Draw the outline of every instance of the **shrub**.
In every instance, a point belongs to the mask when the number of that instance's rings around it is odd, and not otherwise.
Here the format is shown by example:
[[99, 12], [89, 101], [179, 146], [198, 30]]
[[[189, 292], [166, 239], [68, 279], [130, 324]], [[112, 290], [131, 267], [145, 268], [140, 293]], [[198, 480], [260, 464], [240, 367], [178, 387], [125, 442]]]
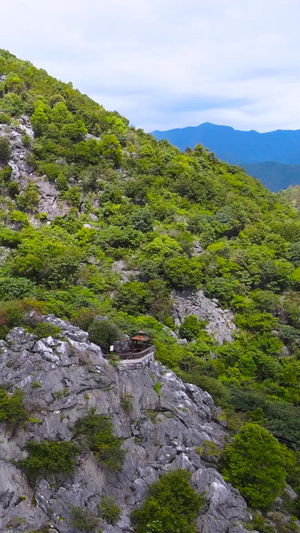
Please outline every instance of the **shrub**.
[[9, 394], [6, 390], [0, 388], [0, 422], [6, 422], [11, 427], [15, 427], [26, 421], [28, 418], [28, 413], [24, 406], [23, 402], [24, 398], [24, 393], [18, 388], [13, 394]]
[[3, 301], [26, 298], [34, 295], [35, 291], [35, 287], [33, 283], [26, 278], [21, 277], [17, 278], [11, 277], [6, 277], [4, 278], [0, 278], [0, 299]]
[[20, 244], [21, 240], [19, 232], [8, 228], [1, 228], [0, 231], [0, 245], [3, 246], [11, 248], [15, 248]]
[[117, 167], [120, 165], [122, 156], [122, 149], [120, 143], [115, 135], [106, 135], [99, 144], [99, 148], [101, 153], [104, 158], [110, 161]]
[[0, 137], [0, 163], [5, 164], [7, 164], [10, 158], [11, 154], [11, 149], [9, 141], [5, 138], [4, 137]]
[[164, 274], [166, 278], [174, 288], [178, 289], [197, 288], [199, 287], [202, 276], [202, 267], [196, 258], [190, 259], [183, 255], [176, 257], [174, 257], [166, 261], [164, 265]]
[[44, 322], [39, 322], [35, 327], [32, 332], [40, 339], [45, 338], [51, 336], [56, 337], [60, 334], [61, 330], [62, 329], [52, 324]]
[[10, 165], [6, 165], [2, 170], [0, 173], [0, 181], [3, 181], [4, 183], [8, 183], [10, 179], [12, 173], [12, 169]]
[[8, 301], [10, 302], [0, 303], [0, 338], [4, 339], [11, 328], [21, 326], [24, 322], [24, 311], [22, 307], [21, 302], [17, 301]]
[[118, 290], [114, 299], [114, 304], [116, 308], [122, 311], [136, 316], [140, 314], [144, 314], [148, 311], [150, 303], [150, 293], [147, 284], [136, 281], [123, 283]]
[[128, 395], [129, 394], [124, 394], [121, 399], [120, 402], [121, 406], [125, 413], [129, 414], [131, 412], [132, 406], [132, 396]]
[[83, 509], [79, 507], [72, 506], [71, 512], [71, 516], [70, 525], [77, 530], [84, 533], [100, 533], [100, 530], [98, 529], [99, 523], [99, 519], [88, 509]]
[[152, 231], [154, 222], [154, 218], [153, 215], [148, 207], [137, 209], [133, 212], [131, 219], [131, 223], [134, 228], [135, 229], [143, 232], [144, 233], [151, 231]]
[[110, 345], [116, 341], [120, 339], [122, 334], [118, 327], [112, 322], [108, 320], [94, 320], [92, 324], [89, 326], [88, 330], [89, 336], [89, 340], [94, 343], [101, 347], [105, 350], [108, 350]]
[[224, 479], [232, 483], [241, 493], [253, 508], [265, 508], [284, 490], [286, 473], [284, 467], [284, 456], [278, 441], [265, 429], [255, 424], [248, 423], [243, 426], [240, 433], [236, 435], [232, 441], [225, 449], [223, 461], [223, 471]]
[[74, 436], [80, 438], [83, 444], [87, 446], [94, 454], [97, 461], [102, 464], [110, 470], [117, 471], [121, 470], [125, 455], [125, 451], [121, 449], [122, 440], [114, 435], [112, 422], [110, 417], [103, 415], [96, 415], [93, 408], [86, 417], [81, 418], [76, 421], [73, 430]]
[[[15, 223], [20, 227], [18, 228], [24, 227], [29, 225], [29, 220], [28, 215], [18, 210], [12, 210], [14, 211], [10, 211], [8, 215], [8, 220]], [[22, 198], [21, 196], [17, 198]]]
[[158, 381], [157, 382], [156, 384], [155, 384], [153, 388], [155, 392], [156, 392], [159, 397], [161, 393], [161, 391], [162, 383]]
[[20, 187], [18, 183], [13, 181], [12, 181], [8, 183], [7, 186], [9, 196], [13, 199], [20, 193]]
[[45, 164], [41, 165], [41, 171], [46, 174], [47, 177], [50, 182], [54, 182], [59, 175], [61, 171], [61, 165], [59, 165], [55, 163], [43, 163]]
[[167, 474], [163, 474], [160, 479], [149, 488], [149, 494], [141, 508], [133, 511], [131, 517], [136, 533], [196, 533], [196, 527], [195, 520], [204, 502], [204, 498], [193, 490], [190, 484], [191, 474], [185, 470], [178, 470]]
[[21, 209], [28, 211], [30, 211], [34, 210], [37, 206], [39, 202], [39, 192], [37, 187], [33, 182], [29, 182], [28, 186], [23, 194], [17, 197], [16, 202], [17, 206]]
[[55, 185], [58, 191], [67, 191], [69, 188], [69, 186], [67, 178], [62, 173], [60, 174], [59, 174], [55, 180]]
[[187, 317], [179, 328], [179, 334], [181, 338], [185, 338], [189, 341], [195, 340], [198, 337], [205, 327], [206, 324], [205, 321], [198, 320], [196, 316], [195, 315], [191, 315]]
[[26, 132], [22, 137], [22, 142], [24, 147], [29, 147], [31, 146], [31, 142], [32, 142], [31, 138]]
[[24, 471], [27, 477], [30, 482], [35, 482], [39, 476], [60, 475], [60, 474], [64, 475], [71, 474], [76, 462], [76, 457], [79, 453], [80, 449], [77, 443], [62, 441], [61, 442], [55, 441], [45, 440], [40, 443], [33, 441], [29, 441], [27, 445], [27, 449], [29, 453], [27, 458], [19, 463], [21, 467]]
[[194, 370], [193, 372], [180, 372], [179, 374], [182, 380], [187, 383], [191, 383], [196, 385], [209, 393], [213, 398], [216, 404], [224, 408], [228, 406], [231, 398], [230, 391], [219, 381], [211, 376], [207, 376], [201, 373], [201, 371], [198, 372]]
[[117, 523], [120, 517], [120, 512], [121, 512], [120, 508], [116, 503], [115, 499], [111, 496], [103, 495], [101, 499], [101, 501], [99, 505], [99, 510], [101, 518], [103, 519], [108, 523], [113, 525]]
[[5, 124], [9, 125], [11, 122], [11, 120], [9, 116], [2, 112], [0, 112], [0, 124]]

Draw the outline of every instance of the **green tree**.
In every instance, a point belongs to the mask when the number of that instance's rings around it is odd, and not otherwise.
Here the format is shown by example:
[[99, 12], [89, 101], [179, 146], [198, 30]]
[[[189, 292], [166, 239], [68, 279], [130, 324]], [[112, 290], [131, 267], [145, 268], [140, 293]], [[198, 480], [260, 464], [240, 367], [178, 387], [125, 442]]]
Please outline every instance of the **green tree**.
[[103, 495], [100, 502], [98, 506], [100, 515], [102, 519], [104, 519], [107, 523], [112, 524], [116, 524], [120, 518], [121, 510], [119, 506], [117, 504], [114, 497], [106, 495]]
[[18, 388], [14, 393], [10, 394], [4, 389], [0, 388], [0, 422], [5, 422], [12, 428], [19, 426], [27, 420], [28, 420], [28, 413], [24, 406], [24, 393]]
[[194, 258], [190, 259], [183, 255], [171, 258], [165, 262], [164, 267], [164, 274], [166, 278], [171, 284], [171, 285], [177, 289], [195, 288], [199, 287], [202, 276], [202, 265]]
[[117, 308], [124, 312], [134, 315], [145, 314], [149, 308], [150, 302], [150, 293], [147, 284], [136, 281], [131, 282], [124, 282], [118, 290], [114, 299], [114, 304]]
[[185, 319], [179, 328], [179, 334], [181, 338], [185, 338], [189, 341], [195, 340], [203, 331], [206, 323], [203, 321], [199, 321], [197, 317], [195, 315], [191, 315], [186, 318]]
[[141, 508], [134, 510], [131, 516], [136, 533], [196, 533], [196, 529], [195, 520], [204, 502], [203, 497], [195, 493], [190, 484], [191, 474], [185, 470], [177, 470], [162, 475], [160, 479], [149, 488], [149, 494]]
[[125, 451], [121, 448], [123, 440], [114, 435], [114, 428], [110, 417], [103, 415], [97, 415], [93, 408], [86, 417], [79, 418], [75, 423], [73, 429], [74, 436], [82, 442], [83, 446], [87, 446], [94, 454], [97, 461], [108, 469], [114, 471], [121, 471], [125, 456]]
[[223, 460], [223, 474], [225, 479], [233, 484], [235, 488], [239, 489], [251, 507], [256, 508], [267, 508], [273, 501], [284, 489], [286, 473], [284, 466], [284, 456], [278, 441], [266, 430], [258, 425], [249, 423], [244, 425], [241, 430], [227, 446], [225, 449]]
[[103, 157], [108, 160], [113, 162], [116, 167], [119, 167], [121, 161], [122, 155], [122, 148], [120, 143], [115, 135], [105, 135], [103, 139], [99, 144], [100, 151]]
[[79, 453], [80, 449], [77, 443], [64, 441], [55, 441], [45, 440], [39, 443], [32, 440], [27, 443], [28, 457], [19, 463], [24, 470], [27, 477], [31, 482], [35, 482], [40, 475], [46, 476], [51, 475], [64, 475], [71, 474], [76, 462], [76, 457]]
[[96, 344], [101, 347], [106, 351], [108, 351], [110, 346], [116, 341], [120, 339], [122, 335], [122, 333], [118, 327], [112, 322], [110, 320], [96, 319], [91, 324], [88, 329], [89, 337], [90, 341]]

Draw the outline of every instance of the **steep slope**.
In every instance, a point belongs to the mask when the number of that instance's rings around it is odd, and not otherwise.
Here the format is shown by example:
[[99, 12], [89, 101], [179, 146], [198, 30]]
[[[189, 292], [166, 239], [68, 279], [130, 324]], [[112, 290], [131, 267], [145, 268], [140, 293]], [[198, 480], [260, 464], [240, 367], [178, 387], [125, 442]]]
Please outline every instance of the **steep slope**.
[[279, 130], [262, 134], [255, 131], [241, 131], [225, 126], [221, 126], [205, 123], [199, 126], [163, 131], [155, 131], [151, 133], [159, 140], [166, 139], [183, 151], [188, 147], [194, 148], [199, 143], [213, 151], [218, 158], [229, 163], [240, 165], [252, 176], [260, 180], [266, 187], [275, 192], [300, 183], [300, 130], [291, 131]]
[[[123, 332], [129, 336], [143, 329], [156, 347], [156, 360], [175, 371], [183, 380], [209, 392], [223, 409], [222, 417], [232, 439], [245, 423], [254, 422], [289, 444], [294, 451], [279, 450], [279, 463], [285, 464], [284, 479], [292, 485], [294, 502], [279, 498], [272, 506], [272, 525], [267, 516], [258, 516], [254, 525], [280, 532], [297, 530], [298, 523], [291, 524], [290, 513], [298, 516], [300, 426], [299, 363], [300, 327], [299, 313], [300, 217], [298, 212], [240, 169], [222, 162], [200, 146], [184, 154], [166, 141], [156, 141], [152, 136], [128, 126], [128, 121], [117, 113], [110, 113], [68, 84], [64, 84], [6, 52], [0, 51], [0, 336], [4, 355], [16, 342], [9, 332], [13, 327], [24, 328], [19, 335], [30, 340], [17, 382], [9, 370], [5, 369], [7, 393], [0, 389], [0, 397], [14, 396], [17, 385], [26, 392], [25, 403], [39, 388], [39, 381], [31, 378], [36, 343], [31, 334], [44, 338], [57, 335], [29, 322], [31, 314], [52, 314], [80, 327], [84, 343], [88, 334], [107, 352]], [[129, 432], [125, 407], [130, 407], [130, 390], [139, 397], [136, 386], [145, 379], [145, 393], [156, 402], [165, 379], [165, 371], [156, 362], [149, 374], [134, 374], [134, 384], [127, 374], [124, 379], [128, 385], [120, 417]], [[13, 451], [25, 461], [29, 452], [25, 446], [31, 433], [40, 438], [64, 435], [64, 414], [57, 413], [54, 433], [38, 432], [38, 425], [19, 431], [24, 440]], [[81, 361], [74, 369], [75, 391], [91, 386], [97, 392], [99, 388], [88, 371], [88, 361]], [[41, 358], [38, 363], [56, 365], [61, 358], [45, 340], [39, 347]], [[63, 366], [59, 366], [52, 384], [59, 400], [68, 402], [67, 383], [56, 392], [56, 383], [67, 377]], [[163, 394], [170, 394], [175, 379], [176, 398], [184, 397], [191, 390], [172, 374]], [[97, 416], [120, 407], [116, 396], [111, 394], [107, 408], [97, 403]], [[112, 389], [119, 392], [120, 375], [111, 368], [102, 374], [112, 376]], [[98, 315], [107, 317], [103, 334], [94, 319]], [[64, 345], [69, 375], [73, 376], [68, 347]], [[226, 526], [236, 533], [230, 515], [225, 511]], [[220, 475], [213, 473], [214, 479], [209, 494], [219, 485]], [[263, 492], [255, 506], [265, 510]], [[242, 492], [252, 478], [249, 474], [240, 486]], [[16, 358], [16, 366], [23, 361], [21, 349]], [[131, 500], [127, 510], [122, 508], [127, 516], [135, 501]], [[134, 442], [120, 430], [118, 421], [116, 432]], [[284, 488], [281, 482], [276, 494], [280, 497]], [[70, 331], [63, 326], [64, 336], [70, 339]], [[3, 418], [1, 431], [10, 429]], [[277, 523], [273, 515], [279, 507], [280, 511]], [[141, 477], [137, 470], [130, 483]], [[150, 413], [140, 415], [152, 420], [151, 406]], [[147, 464], [155, 470], [156, 459]], [[49, 394], [44, 402], [53, 403]], [[10, 498], [5, 494], [4, 508]], [[153, 373], [158, 381], [149, 381]], [[52, 496], [51, 480], [48, 496]], [[60, 531], [57, 517], [55, 528]]]
[[294, 185], [296, 186], [292, 186], [285, 190], [281, 191], [279, 196], [282, 202], [287, 202], [291, 205], [296, 209], [299, 210], [300, 206], [300, 186], [298, 185]]
[[[48, 337], [40, 340], [20, 328], [13, 329], [1, 344], [0, 386], [21, 387], [25, 394], [25, 404], [30, 411], [30, 421], [27, 427], [15, 430], [13, 435], [1, 427], [0, 470], [0, 530], [26, 531], [52, 527], [51, 531], [75, 533], [77, 528], [70, 526], [72, 507], [88, 508], [97, 516], [102, 495], [113, 497], [121, 509], [121, 518], [115, 526], [103, 521], [102, 526], [106, 533], [117, 533], [131, 531], [129, 513], [144, 500], [149, 485], [153, 484], [163, 472], [184, 468], [191, 472], [193, 485], [198, 492], [205, 491], [207, 503], [198, 520], [202, 533], [237, 531], [239, 520], [246, 520], [248, 516], [245, 502], [214, 468], [213, 456], [210, 465], [198, 455], [197, 449], [208, 440], [222, 448], [225, 435], [223, 424], [219, 422], [220, 409], [215, 407], [210, 395], [193, 385], [185, 385], [172, 373], [156, 362], [143, 369], [127, 371], [126, 367], [114, 368], [105, 361], [99, 347], [88, 342], [86, 333], [58, 319], [47, 317], [45, 322], [61, 328], [60, 338]], [[40, 476], [35, 483], [28, 483], [18, 463], [26, 456], [24, 450], [28, 441], [42, 442], [46, 439], [70, 442], [74, 438], [72, 429], [76, 420], [95, 407], [104, 415], [112, 417], [116, 434], [123, 440], [123, 449], [127, 451], [122, 472], [114, 472], [98, 464], [91, 450], [79, 453], [72, 475], [53, 478]], [[155, 385], [160, 382], [159, 395]], [[129, 398], [129, 406], [124, 402]]]
[[290, 165], [279, 163], [272, 161], [249, 164], [245, 163], [242, 165], [248, 174], [258, 179], [267, 187], [272, 191], [275, 192], [285, 189], [290, 186], [294, 186], [300, 183], [300, 165]]

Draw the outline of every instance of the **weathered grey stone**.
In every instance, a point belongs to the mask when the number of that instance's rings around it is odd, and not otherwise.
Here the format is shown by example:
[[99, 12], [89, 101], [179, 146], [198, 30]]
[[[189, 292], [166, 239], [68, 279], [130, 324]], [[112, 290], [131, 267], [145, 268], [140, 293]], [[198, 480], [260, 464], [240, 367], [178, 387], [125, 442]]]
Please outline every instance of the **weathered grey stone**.
[[[242, 524], [239, 524], [229, 528], [229, 533], [249, 533], [249, 530], [244, 528]], [[252, 530], [252, 533], [259, 533], [258, 531], [254, 530]]]
[[233, 322], [234, 316], [229, 310], [224, 310], [220, 308], [216, 299], [209, 299], [204, 295], [203, 291], [200, 290], [196, 292], [184, 291], [183, 292], [175, 291], [172, 294], [173, 303], [172, 314], [173, 319], [176, 325], [180, 326], [186, 317], [193, 315], [208, 322], [206, 329], [209, 334], [213, 335], [218, 344], [222, 344], [226, 341], [233, 341], [233, 334], [236, 329], [236, 327]]
[[[180, 468], [188, 469], [193, 475], [193, 484], [198, 492], [206, 491], [208, 507], [199, 518], [199, 531], [206, 533], [227, 531], [247, 514], [245, 502], [214, 468], [206, 468], [196, 450], [207, 439], [222, 447], [225, 435], [224, 429], [218, 421], [219, 408], [215, 407], [211, 396], [194, 385], [185, 384], [173, 373], [155, 361], [149, 361], [148, 367], [114, 368], [104, 359], [99, 347], [88, 342], [86, 333], [64, 321], [49, 316], [41, 319], [62, 329], [59, 338], [49, 337], [39, 340], [21, 328], [14, 328], [0, 344], [0, 386], [21, 387], [25, 394], [25, 403], [36, 423], [31, 422], [24, 428], [19, 428], [12, 438], [4, 424], [0, 424], [0, 531], [15, 527], [17, 531], [26, 531], [51, 525], [52, 530], [61, 533], [75, 533], [70, 524], [71, 506], [87, 507], [97, 515], [99, 502], [103, 493], [113, 496], [122, 510], [120, 522], [114, 526], [102, 523], [104, 533], [130, 533], [130, 512], [145, 499], [149, 486], [157, 480], [162, 473]], [[35, 491], [30, 487], [16, 462], [26, 457], [26, 444], [31, 438], [40, 441], [45, 439], [71, 441], [73, 423], [80, 417], [85, 415], [90, 408], [112, 417], [116, 435], [123, 439], [123, 447], [127, 451], [122, 471], [114, 474], [97, 464], [92, 453], [86, 452], [79, 456], [73, 475], [67, 478], [58, 478], [55, 486], [50, 479], [38, 479]], [[124, 410], [124, 397], [130, 398], [129, 406]], [[157, 382], [161, 383], [159, 394], [153, 389]], [[37, 506], [32, 504], [34, 496]]]
[[285, 489], [284, 492], [285, 497], [286, 497], [292, 501], [296, 500], [298, 496], [296, 492], [293, 490], [291, 486], [287, 484]]
[[120, 261], [115, 261], [112, 265], [112, 271], [120, 275], [120, 280], [122, 283], [127, 282], [138, 277], [139, 273], [139, 271], [138, 270], [134, 270], [128, 269], [125, 261], [123, 260], [118, 260]]
[[193, 475], [192, 480], [192, 484], [198, 493], [205, 493], [208, 505], [208, 509], [207, 513], [199, 518], [199, 528], [202, 533], [211, 533], [211, 531], [218, 533], [226, 533], [231, 525], [235, 525], [239, 520], [243, 521], [249, 518], [246, 503], [240, 495], [238, 491], [225, 482], [221, 474], [212, 468], [207, 468], [198, 470]]

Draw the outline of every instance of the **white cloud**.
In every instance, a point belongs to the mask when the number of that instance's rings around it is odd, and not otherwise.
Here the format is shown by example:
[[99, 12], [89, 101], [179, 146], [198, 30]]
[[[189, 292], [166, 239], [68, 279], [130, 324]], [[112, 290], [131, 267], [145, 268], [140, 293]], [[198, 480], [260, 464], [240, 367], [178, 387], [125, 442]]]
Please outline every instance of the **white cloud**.
[[113, 0], [109, 2], [100, 0], [4, 0], [1, 9], [1, 46], [45, 69], [51, 74], [65, 81], [72, 81], [74, 85], [96, 99], [108, 109], [116, 109], [129, 118], [134, 125], [150, 130], [193, 125], [206, 121], [231, 125], [238, 128], [264, 131], [281, 128], [300, 128], [300, 101], [299, 97], [300, 75], [300, 35], [298, 28], [300, 5], [298, 0], [187, 0]]

